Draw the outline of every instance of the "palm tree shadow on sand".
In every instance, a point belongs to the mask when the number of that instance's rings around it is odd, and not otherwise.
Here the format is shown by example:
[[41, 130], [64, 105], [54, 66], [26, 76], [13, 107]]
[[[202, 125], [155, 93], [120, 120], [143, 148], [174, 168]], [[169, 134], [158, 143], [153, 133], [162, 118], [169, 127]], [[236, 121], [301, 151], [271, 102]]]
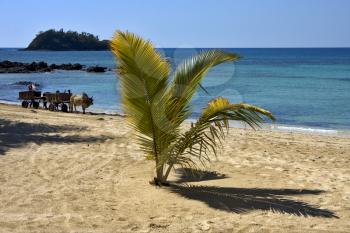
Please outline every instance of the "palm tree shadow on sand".
[[112, 137], [105, 135], [88, 136], [70, 135], [63, 136], [62, 133], [74, 133], [89, 130], [85, 127], [80, 127], [72, 125], [51, 125], [43, 123], [28, 123], [8, 120], [6, 119], [0, 119], [0, 156], [5, 154], [9, 150], [13, 148], [17, 148], [24, 147], [30, 143], [34, 143], [38, 145], [38, 146], [45, 143], [58, 143], [63, 144], [82, 143], [86, 143], [103, 142], [109, 139], [112, 139]]
[[[207, 186], [183, 184], [179, 184], [179, 180], [182, 182], [188, 182], [193, 181], [193, 173], [198, 178], [197, 172], [191, 172], [188, 170], [184, 173], [188, 175], [187, 180], [182, 176], [178, 181], [171, 184], [169, 188], [170, 191], [188, 199], [200, 201], [206, 203], [209, 207], [229, 212], [240, 213], [245, 213], [256, 210], [269, 211], [276, 213], [290, 214], [298, 216], [311, 217], [338, 218], [333, 211], [325, 209], [321, 209], [316, 206], [300, 201], [289, 199], [285, 196], [308, 195], [317, 195], [325, 192], [321, 190], [297, 189], [272, 189], [250, 188], [237, 188], [227, 187]], [[215, 176], [222, 180], [224, 175], [213, 172], [203, 171], [204, 174], [208, 174], [209, 180], [214, 180]], [[200, 181], [207, 180], [207, 179], [203, 179], [204, 175]]]
[[194, 182], [204, 181], [211, 180], [215, 180], [229, 178], [227, 175], [219, 173], [215, 171], [211, 171], [201, 170], [186, 168], [182, 168], [180, 169], [176, 169], [175, 172], [177, 176], [177, 181], [176, 179], [175, 183]]

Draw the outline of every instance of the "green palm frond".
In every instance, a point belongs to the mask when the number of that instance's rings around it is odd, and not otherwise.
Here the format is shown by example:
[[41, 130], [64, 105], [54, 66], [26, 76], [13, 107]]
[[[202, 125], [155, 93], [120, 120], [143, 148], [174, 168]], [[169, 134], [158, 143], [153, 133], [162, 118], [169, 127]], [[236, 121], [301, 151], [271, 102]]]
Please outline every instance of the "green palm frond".
[[211, 101], [208, 105], [203, 111], [198, 121], [199, 122], [215, 122], [223, 120], [235, 120], [244, 122], [248, 124], [253, 128], [259, 127], [260, 123], [262, 123], [264, 119], [260, 116], [263, 115], [271, 119], [271, 120], [275, 120], [272, 114], [268, 111], [256, 106], [250, 105], [245, 103], [235, 104], [231, 104], [227, 99], [222, 97], [218, 97], [218, 98]]
[[256, 106], [242, 103], [240, 104], [231, 104], [227, 99], [220, 97], [216, 99], [212, 100], [204, 110], [198, 120], [188, 131], [181, 135], [176, 144], [174, 144], [172, 153], [173, 155], [172, 161], [174, 164], [178, 164], [185, 167], [190, 165], [192, 167], [198, 161], [204, 164], [210, 160], [210, 155], [213, 154], [217, 156], [218, 146], [221, 145], [226, 133], [229, 128], [229, 121], [232, 120], [244, 122], [254, 128], [259, 127], [263, 120], [263, 116], [267, 117], [274, 121], [273, 115], [270, 112]]
[[209, 51], [204, 51], [190, 58], [185, 60], [175, 71], [173, 80], [169, 87], [168, 94], [167, 110], [169, 119], [175, 119], [180, 116], [180, 122], [187, 118], [191, 113], [189, 106], [191, 100], [198, 87], [201, 87], [201, 82], [210, 69], [215, 66], [223, 63], [231, 61], [235, 61], [239, 59], [238, 55], [233, 53], [229, 53], [221, 50], [207, 50]]
[[170, 72], [170, 66], [166, 60], [156, 51], [150, 41], [146, 41], [134, 34], [127, 32], [123, 32], [117, 31], [111, 42], [111, 49], [118, 60], [118, 65], [117, 69], [120, 79], [120, 89], [123, 109], [127, 115], [128, 123], [138, 132], [137, 136], [142, 149], [148, 154], [157, 158], [166, 147], [168, 139], [173, 137], [176, 130], [172, 128], [168, 121], [164, 111], [159, 111], [165, 104], [163, 98], [168, 84], [168, 80]]

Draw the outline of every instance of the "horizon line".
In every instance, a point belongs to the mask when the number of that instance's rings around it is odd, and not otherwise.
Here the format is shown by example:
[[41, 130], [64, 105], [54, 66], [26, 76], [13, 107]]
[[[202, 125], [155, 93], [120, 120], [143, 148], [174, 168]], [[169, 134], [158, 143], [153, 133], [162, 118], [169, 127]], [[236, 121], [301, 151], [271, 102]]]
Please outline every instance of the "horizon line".
[[[311, 47], [303, 46], [301, 47], [154, 47], [157, 49], [349, 49], [350, 47], [350, 46], [336, 46], [332, 47], [328, 46], [322, 47]], [[34, 51], [110, 51], [108, 50], [31, 50]], [[0, 47], [0, 49], [24, 49], [28, 47], [26, 47]]]

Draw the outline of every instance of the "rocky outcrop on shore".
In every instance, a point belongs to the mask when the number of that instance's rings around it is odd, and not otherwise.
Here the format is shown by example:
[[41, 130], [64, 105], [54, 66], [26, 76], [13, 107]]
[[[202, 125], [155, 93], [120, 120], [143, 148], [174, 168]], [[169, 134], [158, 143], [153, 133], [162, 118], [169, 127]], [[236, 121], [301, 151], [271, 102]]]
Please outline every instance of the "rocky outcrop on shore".
[[60, 64], [62, 65], [51, 64], [50, 67], [53, 71], [54, 69], [58, 70], [81, 70], [83, 69], [83, 65], [82, 65], [78, 63], [73, 64], [69, 63], [67, 64]]
[[84, 70], [88, 72], [105, 72], [107, 68], [108, 67], [93, 66], [85, 68], [85, 66], [78, 63], [72, 64], [71, 63], [56, 65], [58, 64], [52, 64], [50, 65], [43, 61], [39, 62], [26, 63], [18, 62], [14, 62], [6, 60], [1, 62], [0, 63], [0, 73], [32, 73], [51, 72], [55, 70], [67, 70], [71, 71], [76, 70]]
[[89, 67], [85, 70], [88, 72], [99, 72], [97, 73], [105, 72], [107, 68], [106, 67], [96, 66], [93, 66]]
[[8, 60], [0, 62], [0, 73], [24, 73], [43, 72], [50, 72], [51, 70], [47, 63], [43, 62], [38, 62], [27, 63], [15, 62], [7, 61]]
[[40, 84], [30, 81], [20, 81], [16, 82], [10, 85], [18, 85], [27, 86], [31, 84], [36, 86], [37, 87], [41, 86], [40, 85]]

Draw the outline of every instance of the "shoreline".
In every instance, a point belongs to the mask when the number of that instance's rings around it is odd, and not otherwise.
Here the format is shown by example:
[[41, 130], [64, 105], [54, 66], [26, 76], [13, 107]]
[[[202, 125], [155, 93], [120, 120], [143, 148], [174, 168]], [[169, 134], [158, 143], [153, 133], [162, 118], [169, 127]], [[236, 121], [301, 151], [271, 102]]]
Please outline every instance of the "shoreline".
[[[97, 112], [86, 111], [86, 115], [99, 115], [110, 116], [125, 117], [125, 115], [121, 113], [117, 112], [103, 112], [95, 111]], [[6, 101], [0, 100], [0, 106], [17, 107], [21, 109], [25, 109], [23, 108], [22, 108], [20, 103], [13, 102], [9, 101]], [[33, 111], [39, 110], [44, 111], [48, 111], [50, 110], [46, 110], [41, 107], [37, 108], [39, 109], [27, 108], [29, 110], [35, 110]], [[73, 113], [76, 114], [82, 114], [83, 116], [82, 112], [79, 111], [78, 113]]]
[[[288, 125], [280, 124], [266, 123], [258, 130], [277, 132], [295, 133], [306, 134], [325, 136], [333, 136], [337, 137], [350, 138], [350, 129], [335, 129], [329, 128], [313, 127], [297, 125]], [[125, 114], [119, 112], [107, 111], [101, 109], [101, 111], [87, 111], [86, 114], [89, 115], [114, 116], [125, 117]], [[250, 127], [234, 122], [230, 123], [230, 128], [247, 129], [251, 129]], [[19, 103], [14, 102], [10, 101], [6, 101], [0, 100], [0, 105], [11, 106], [17, 106], [21, 108]], [[189, 118], [184, 122], [192, 122], [196, 119]], [[40, 111], [45, 109], [39, 108]], [[74, 114], [82, 114], [80, 112]]]

